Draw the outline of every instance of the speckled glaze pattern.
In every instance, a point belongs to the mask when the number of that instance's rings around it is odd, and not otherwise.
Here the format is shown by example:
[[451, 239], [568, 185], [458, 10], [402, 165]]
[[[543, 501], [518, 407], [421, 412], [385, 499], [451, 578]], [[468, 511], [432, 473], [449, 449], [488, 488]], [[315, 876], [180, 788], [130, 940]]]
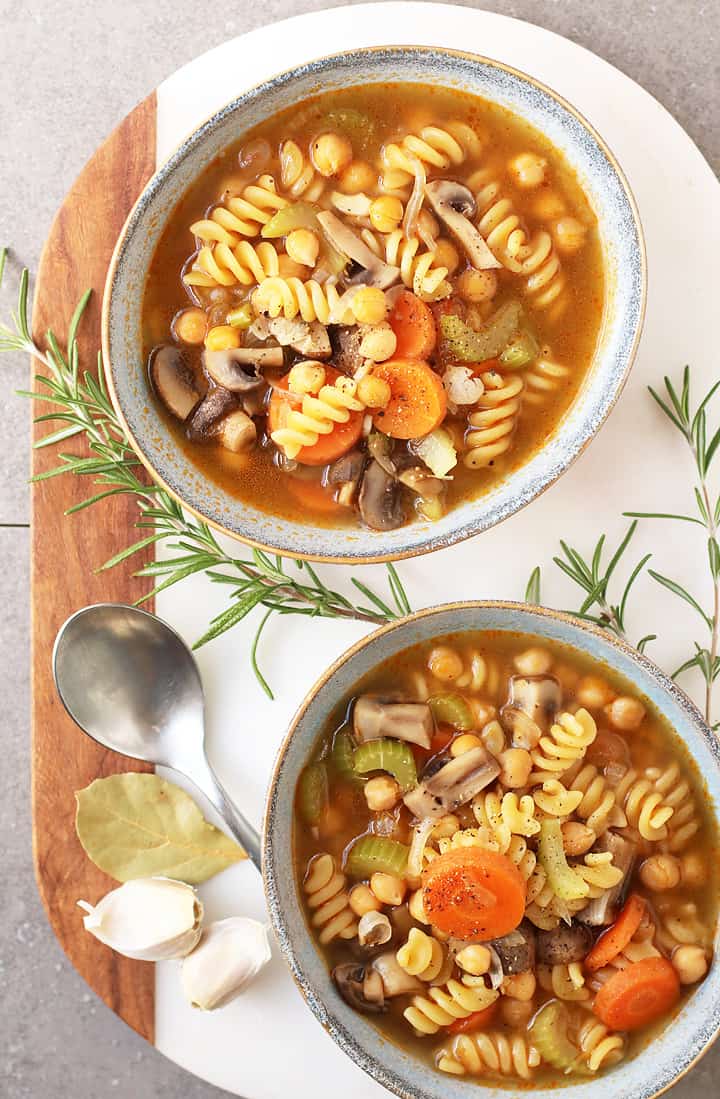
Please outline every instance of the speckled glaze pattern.
[[[360, 50], [308, 63], [254, 88], [227, 105], [190, 136], [155, 175], [133, 209], [116, 248], [107, 279], [103, 311], [103, 353], [110, 390], [138, 454], [154, 475], [189, 509], [236, 538], [287, 554], [317, 560], [377, 561], [412, 556], [447, 546], [491, 527], [516, 512], [555, 481], [594, 436], [617, 399], [634, 358], [643, 320], [646, 278], [644, 244], [637, 209], [622, 172], [600, 137], [570, 105], [530, 77], [490, 60], [446, 50], [407, 46]], [[425, 83], [458, 89], [482, 96], [519, 114], [549, 137], [576, 171], [598, 217], [607, 273], [607, 304], [597, 352], [583, 388], [555, 434], [540, 452], [478, 499], [458, 505], [437, 523], [419, 520], [391, 532], [318, 528], [273, 516], [235, 498], [203, 476], [177, 446], [151, 400], [142, 359], [141, 320], [142, 290], [154, 250], [178, 200], [211, 160], [246, 131], [269, 116], [310, 95], [355, 84], [384, 81]]]
[[[296, 887], [291, 857], [293, 838], [292, 806], [297, 778], [328, 716], [353, 690], [354, 685], [373, 668], [408, 647], [446, 633], [479, 630], [519, 631], [569, 645], [631, 680], [672, 725], [687, 746], [704, 777], [714, 812], [720, 804], [720, 742], [710, 731], [693, 703], [659, 668], [636, 651], [593, 626], [554, 611], [514, 603], [468, 602], [435, 607], [378, 630], [345, 653], [314, 686], [298, 711], [280, 751], [268, 794], [263, 843], [263, 865], [266, 894], [275, 933], [296, 981], [316, 1017], [349, 1056], [381, 1084], [404, 1099], [483, 1099], [519, 1094], [515, 1089], [485, 1086], [436, 1072], [387, 1040], [383, 1040], [368, 1019], [353, 1011], [336, 992], [324, 961], [309, 932]], [[720, 932], [715, 942], [715, 958], [709, 975], [660, 1037], [634, 1058], [619, 1065], [601, 1077], [574, 1084], [560, 1093], [572, 1099], [605, 1099], [609, 1094], [635, 1099], [650, 1099], [670, 1087], [706, 1050], [720, 1030]], [[558, 1089], [533, 1088], [535, 1099], [557, 1099]]]

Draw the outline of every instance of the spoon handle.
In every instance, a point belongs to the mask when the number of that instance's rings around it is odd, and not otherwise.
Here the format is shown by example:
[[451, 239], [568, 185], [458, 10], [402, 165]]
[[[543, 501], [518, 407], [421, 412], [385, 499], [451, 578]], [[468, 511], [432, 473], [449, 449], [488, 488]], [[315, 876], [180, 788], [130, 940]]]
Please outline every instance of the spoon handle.
[[259, 832], [241, 813], [220, 783], [207, 758], [203, 753], [202, 757], [193, 763], [192, 768], [182, 769], [186, 774], [217, 810], [233, 837], [237, 840], [257, 869], [261, 872], [261, 845]]

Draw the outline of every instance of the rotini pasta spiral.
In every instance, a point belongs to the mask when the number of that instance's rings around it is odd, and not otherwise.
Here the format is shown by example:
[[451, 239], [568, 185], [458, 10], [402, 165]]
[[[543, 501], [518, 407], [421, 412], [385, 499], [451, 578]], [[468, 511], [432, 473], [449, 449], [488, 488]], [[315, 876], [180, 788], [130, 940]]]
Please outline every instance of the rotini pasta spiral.
[[437, 939], [416, 928], [412, 928], [404, 945], [397, 951], [396, 958], [398, 963], [405, 972], [424, 981], [429, 982], [435, 979], [443, 967], [445, 955], [441, 944]]
[[252, 303], [257, 313], [266, 313], [272, 318], [282, 316], [291, 320], [299, 314], [302, 320], [308, 322], [319, 321], [325, 325], [329, 323], [332, 314], [335, 322], [350, 325], [357, 324], [350, 298], [345, 306], [339, 292], [333, 284], [321, 285], [313, 280], [305, 282], [295, 277], [285, 279], [276, 276], [264, 279], [253, 294]]
[[656, 842], [667, 839], [668, 834], [668, 823], [674, 813], [674, 808], [666, 802], [662, 794], [648, 776], [641, 776], [635, 769], [629, 769], [620, 781], [615, 791], [616, 801], [624, 810], [629, 825], [636, 829], [645, 840]]
[[504, 853], [508, 851], [513, 835], [528, 837], [535, 835], [540, 831], [540, 824], [535, 815], [535, 803], [533, 797], [526, 795], [520, 797], [511, 791], [501, 795], [493, 791], [477, 795], [472, 801], [472, 810], [478, 825], [488, 833], [498, 851]]
[[657, 906], [659, 918], [656, 934], [657, 941], [664, 950], [671, 952], [678, 946], [693, 945], [708, 946], [709, 935], [707, 929], [700, 918], [696, 903], [692, 901], [685, 901], [679, 907], [676, 903], [672, 905], [663, 903]]
[[440, 1070], [453, 1075], [482, 1075], [493, 1073], [506, 1076], [514, 1074], [525, 1080], [531, 1079], [532, 1071], [541, 1064], [540, 1054], [530, 1043], [526, 1035], [479, 1031], [474, 1033], [458, 1035], [439, 1049], [436, 1061], [437, 1066]]
[[577, 814], [598, 837], [607, 829], [614, 810], [613, 822], [621, 827], [626, 825], [627, 821], [623, 813], [616, 805], [616, 794], [595, 766], [588, 764], [582, 768], [568, 785], [568, 790], [580, 792], [581, 797], [576, 808]]
[[486, 657], [477, 651], [473, 650], [465, 657], [466, 666], [455, 682], [457, 686], [475, 693], [483, 693], [492, 698], [497, 698], [502, 684], [500, 670], [497, 661], [490, 657]]
[[335, 861], [331, 855], [324, 853], [313, 857], [308, 866], [303, 885], [307, 900], [307, 904], [312, 913], [311, 922], [312, 926], [320, 929], [318, 939], [321, 944], [327, 944], [336, 938], [351, 939], [357, 935], [357, 921], [349, 905], [348, 893], [345, 887], [345, 877], [337, 868]]
[[579, 962], [573, 962], [568, 964], [538, 965], [537, 970], [538, 982], [542, 988], [561, 1000], [573, 1002], [585, 1001], [589, 999], [591, 994], [589, 989], [587, 988], [582, 966]]
[[260, 176], [256, 182], [245, 187], [240, 195], [233, 195], [226, 198], [223, 203], [215, 207], [208, 218], [197, 221], [190, 226], [191, 231], [202, 243], [221, 243], [232, 246], [242, 237], [255, 237], [276, 211], [288, 205], [288, 200], [277, 193], [275, 182], [271, 175], [265, 174]]
[[494, 370], [481, 375], [486, 390], [477, 403], [477, 409], [468, 416], [469, 429], [466, 433], [463, 461], [466, 467], [473, 469], [486, 468], [509, 449], [517, 415], [520, 409], [520, 395], [523, 389], [523, 380], [517, 375], [504, 378]]
[[521, 261], [521, 273], [527, 277], [526, 285], [528, 294], [532, 297], [535, 307], [546, 308], [558, 302], [565, 288], [565, 279], [561, 269], [561, 265], [549, 233], [541, 230], [519, 253]]
[[579, 864], [573, 867], [574, 872], [585, 882], [588, 887], [587, 898], [592, 899], [615, 887], [623, 880], [624, 874], [622, 870], [614, 865], [611, 852], [590, 852], [584, 856], [584, 864]]
[[588, 1013], [579, 1028], [577, 1036], [578, 1045], [587, 1066], [591, 1072], [596, 1072], [603, 1068], [609, 1067], [619, 1062], [625, 1054], [625, 1040], [623, 1036], [612, 1032], [593, 1014]]
[[674, 762], [663, 770], [659, 768], [648, 768], [645, 773], [654, 784], [656, 790], [663, 798], [664, 804], [674, 809], [668, 825], [669, 838], [667, 846], [671, 852], [681, 851], [700, 828], [700, 821], [688, 782], [682, 776], [678, 764]]
[[325, 188], [325, 181], [322, 176], [316, 173], [310, 160], [302, 151], [298, 144], [291, 139], [283, 142], [280, 148], [280, 182], [282, 189], [294, 199], [302, 198], [308, 202], [317, 202]]
[[535, 790], [533, 796], [535, 804], [544, 813], [550, 816], [561, 817], [569, 816], [578, 808], [583, 796], [581, 792], [568, 790], [557, 778], [544, 781], [541, 787]]
[[432, 169], [442, 170], [460, 165], [469, 156], [478, 156], [482, 150], [482, 142], [478, 134], [467, 124], [460, 122], [449, 122], [445, 128], [426, 126], [417, 134], [406, 134], [400, 142], [387, 144], [382, 150], [383, 186], [385, 190], [398, 190], [411, 183], [414, 177], [414, 161], [418, 160], [424, 165]]
[[530, 404], [537, 405], [544, 403], [550, 395], [560, 387], [570, 375], [570, 368], [563, 364], [556, 362], [545, 349], [538, 358], [524, 374], [525, 390], [523, 399]]
[[534, 768], [529, 780], [531, 784], [539, 784], [558, 777], [577, 761], [583, 758], [588, 747], [596, 739], [597, 727], [592, 715], [582, 707], [574, 714], [562, 713], [551, 727], [549, 733], [541, 737], [539, 743], [531, 752]]
[[417, 995], [412, 998], [411, 1005], [402, 1013], [416, 1032], [422, 1035], [435, 1034], [442, 1027], [447, 1026], [458, 1019], [463, 1019], [474, 1013], [485, 1009], [498, 998], [499, 993], [482, 985], [469, 987], [454, 979], [450, 979], [444, 987], [429, 988], [427, 995]]
[[355, 397], [356, 383], [351, 379], [340, 376], [333, 385], [323, 385], [316, 396], [307, 394], [303, 397], [301, 409], [291, 409], [286, 413], [284, 425], [271, 433], [271, 437], [274, 443], [283, 450], [288, 458], [295, 458], [304, 446], [315, 446], [320, 435], [330, 434], [336, 424], [345, 423], [349, 420], [351, 413], [362, 411], [365, 406]]
[[[420, 242], [416, 237], [408, 238], [402, 229], [398, 229], [377, 239], [370, 233], [363, 234], [365, 240], [374, 252], [382, 257], [388, 265], [399, 267], [402, 282], [424, 301], [436, 301], [446, 297], [452, 292], [452, 287], [447, 280], [448, 268], [444, 266], [436, 266], [434, 251], [420, 250]], [[370, 244], [371, 238], [375, 244]]]
[[202, 245], [191, 268], [184, 277], [184, 281], [187, 285], [204, 287], [229, 286], [238, 284], [249, 286], [279, 274], [279, 263], [277, 249], [269, 242], [259, 242], [256, 246], [247, 241], [241, 241], [234, 246], [220, 242], [214, 245]]

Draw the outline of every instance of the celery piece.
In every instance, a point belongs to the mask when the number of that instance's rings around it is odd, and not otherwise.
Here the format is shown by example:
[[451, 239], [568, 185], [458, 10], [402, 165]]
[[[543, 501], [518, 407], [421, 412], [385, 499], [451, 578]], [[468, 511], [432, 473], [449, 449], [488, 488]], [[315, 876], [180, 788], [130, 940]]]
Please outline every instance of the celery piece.
[[340, 729], [334, 736], [330, 757], [332, 765], [338, 776], [348, 782], [361, 781], [354, 768], [354, 743], [350, 732], [346, 729]]
[[346, 856], [345, 869], [350, 876], [361, 879], [369, 878], [376, 871], [401, 876], [405, 873], [409, 850], [408, 846], [383, 836], [371, 835], [367, 834], [357, 839]]
[[556, 1068], [568, 1073], [576, 1071], [585, 1075], [591, 1073], [582, 1062], [580, 1051], [568, 1038], [568, 1011], [559, 1000], [552, 1000], [544, 1005], [535, 1016], [529, 1027], [529, 1038], [545, 1062]]
[[248, 329], [256, 318], [249, 302], [245, 302], [237, 308], [227, 314], [227, 323], [242, 330]]
[[509, 369], [521, 369], [528, 365], [536, 359], [539, 353], [539, 345], [533, 334], [527, 330], [523, 330], [507, 346], [500, 356], [501, 363]]
[[358, 143], [363, 145], [374, 136], [375, 124], [370, 116], [354, 108], [348, 107], [340, 107], [327, 112], [320, 124], [323, 131], [334, 130], [339, 130], [351, 138], [354, 145]]
[[272, 239], [282, 237], [299, 228], [308, 228], [318, 232], [319, 228], [316, 210], [310, 203], [298, 202], [284, 207], [276, 212], [264, 226], [261, 234], [263, 238]]
[[458, 317], [452, 314], [443, 316], [440, 321], [444, 353], [459, 362], [473, 362], [480, 363], [499, 356], [506, 348], [518, 331], [522, 312], [520, 302], [510, 300], [498, 309], [479, 332], [474, 331]]
[[409, 746], [397, 740], [389, 738], [380, 738], [368, 742], [360, 746], [354, 753], [353, 764], [356, 773], [361, 774], [376, 770], [381, 770], [389, 773], [396, 779], [404, 793], [417, 784], [417, 773], [414, 756]]
[[475, 723], [469, 706], [462, 696], [452, 693], [448, 693], [434, 696], [427, 700], [436, 724], [448, 724], [461, 731], [467, 731], [473, 728]]
[[584, 898], [589, 893], [589, 887], [582, 877], [573, 871], [567, 862], [564, 851], [560, 820], [556, 817], [541, 821], [538, 849], [538, 859], [547, 876], [548, 881], [553, 891], [558, 898], [565, 901], [572, 901]]
[[411, 448], [436, 477], [445, 477], [457, 464], [458, 456], [451, 436], [444, 428], [437, 428], [427, 435], [413, 442]]
[[316, 761], [305, 767], [301, 773], [298, 785], [298, 808], [303, 818], [310, 824], [314, 825], [319, 822], [328, 804], [329, 792], [327, 770], [325, 764], [321, 761]]

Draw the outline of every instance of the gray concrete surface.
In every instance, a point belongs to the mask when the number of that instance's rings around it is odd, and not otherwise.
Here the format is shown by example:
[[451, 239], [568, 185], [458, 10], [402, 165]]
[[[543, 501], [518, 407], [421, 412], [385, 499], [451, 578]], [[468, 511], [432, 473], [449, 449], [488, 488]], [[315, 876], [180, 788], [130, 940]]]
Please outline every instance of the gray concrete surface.
[[[35, 888], [31, 860], [28, 739], [29, 680], [28, 667], [28, 409], [12, 392], [26, 383], [27, 364], [22, 357], [6, 356], [1, 366], [4, 418], [0, 488], [0, 657], [4, 674], [3, 766], [0, 770], [0, 828], [2, 856], [0, 901], [0, 1095], [5, 1099], [52, 1099], [70, 1093], [76, 1099], [195, 1099], [225, 1094], [193, 1078], [154, 1052], [100, 1004], [70, 967], [46, 923]], [[217, 6], [182, 0], [97, 0], [92, 5], [78, 0], [0, 0], [0, 243], [14, 248], [4, 289], [0, 289], [0, 317], [7, 317], [13, 273], [25, 264], [33, 270], [53, 214], [68, 187], [98, 143], [133, 106], [170, 73], [198, 53], [257, 25], [330, 5], [320, 0], [267, 0], [261, 6], [240, 2]], [[720, 5], [686, 0], [594, 0], [517, 0], [472, 4], [543, 25], [591, 49], [636, 79], [678, 118], [716, 169], [720, 166], [719, 103]], [[674, 1099], [694, 1099], [717, 1094], [720, 1045], [672, 1091]]]

